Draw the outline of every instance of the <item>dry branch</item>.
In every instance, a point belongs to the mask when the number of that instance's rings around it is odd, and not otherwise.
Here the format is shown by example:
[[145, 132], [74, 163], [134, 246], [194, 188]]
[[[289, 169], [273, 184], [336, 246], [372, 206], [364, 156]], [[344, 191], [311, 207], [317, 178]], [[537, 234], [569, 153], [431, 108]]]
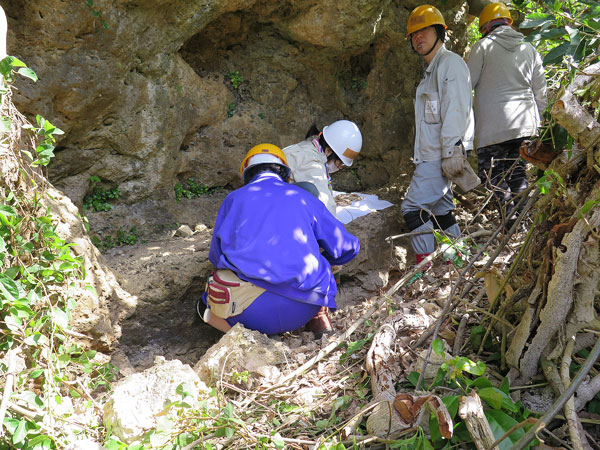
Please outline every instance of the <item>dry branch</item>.
[[497, 446], [492, 447], [495, 441], [494, 435], [484, 413], [481, 401], [477, 393], [473, 391], [470, 395], [460, 397], [459, 415], [463, 420], [478, 450], [498, 450]]
[[[552, 115], [557, 121], [561, 125], [577, 140], [581, 143], [582, 147], [591, 151], [600, 138], [600, 125], [595, 121], [593, 116], [584, 108], [580, 105], [574, 93], [583, 86], [593, 81], [594, 77], [589, 75], [580, 75], [575, 78], [572, 84], [568, 86], [563, 94], [554, 104], [551, 110]], [[600, 62], [586, 68], [586, 73], [591, 74], [595, 74], [600, 73]]]
[[396, 394], [394, 383], [395, 374], [393, 372], [392, 363], [398, 331], [403, 325], [403, 314], [398, 311], [386, 319], [373, 339], [372, 343], [366, 357], [365, 367], [370, 376], [373, 400], [379, 403], [367, 420], [367, 432], [383, 437], [413, 426], [413, 424], [405, 422], [393, 405]]

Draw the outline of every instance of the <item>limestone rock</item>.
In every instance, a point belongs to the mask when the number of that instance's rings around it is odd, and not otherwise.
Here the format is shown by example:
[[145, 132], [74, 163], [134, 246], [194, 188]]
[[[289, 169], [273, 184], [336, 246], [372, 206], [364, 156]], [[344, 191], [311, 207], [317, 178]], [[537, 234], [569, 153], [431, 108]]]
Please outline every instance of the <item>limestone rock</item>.
[[[77, 302], [77, 306], [72, 315], [71, 325], [75, 331], [89, 336], [93, 339], [88, 343], [94, 348], [105, 350], [114, 348], [115, 341], [121, 336], [120, 321], [130, 314], [135, 306], [136, 298], [122, 288], [116, 275], [106, 263], [103, 257], [92, 243], [86, 231], [80, 218], [78, 209], [73, 204], [63, 193], [49, 186], [47, 201], [50, 206], [52, 213], [57, 219], [57, 234], [67, 242], [75, 244], [73, 248], [74, 253], [83, 259], [83, 263], [87, 276], [86, 280], [71, 288], [70, 294]], [[85, 288], [88, 282], [94, 289], [95, 293]]]
[[[196, 304], [205, 288], [206, 279], [212, 269], [212, 265], [208, 259], [208, 252], [211, 238], [210, 231], [206, 229], [186, 238], [163, 238], [140, 243], [135, 246], [128, 246], [111, 249], [104, 254], [113, 270], [119, 274], [123, 287], [138, 300], [136, 307], [122, 322], [120, 344], [123, 351], [118, 357], [125, 371], [129, 364], [139, 370], [150, 366], [156, 355], [174, 354], [185, 362], [191, 364], [195, 363], [205, 350], [218, 340], [221, 333], [205, 324], [197, 317]], [[129, 361], [124, 360], [123, 356], [129, 357]]]
[[355, 259], [343, 267], [341, 274], [358, 278], [365, 289], [374, 291], [387, 284], [389, 271], [399, 268], [397, 258], [394, 252], [394, 244], [386, 241], [387, 237], [399, 234], [402, 228], [400, 208], [398, 204], [382, 210], [374, 212], [358, 218], [346, 225], [347, 230], [359, 238], [361, 243], [360, 253]]
[[[443, 356], [437, 354], [432, 351], [430, 355], [429, 361], [425, 370], [424, 379], [426, 382], [430, 382], [434, 380], [438, 370], [445, 360], [449, 360], [453, 358], [448, 352]], [[412, 370], [421, 373], [423, 369], [424, 363], [425, 358], [428, 350], [424, 348], [419, 354], [419, 358], [416, 359], [414, 366]]]
[[188, 238], [192, 236], [193, 232], [190, 227], [186, 225], [181, 225], [175, 232], [175, 236], [177, 237], [181, 237]]
[[110, 398], [104, 407], [103, 421], [111, 424], [113, 433], [126, 443], [130, 443], [143, 437], [144, 433], [156, 427], [158, 418], [164, 413], [168, 415], [175, 414], [175, 408], [168, 407], [172, 402], [183, 399], [182, 395], [177, 392], [178, 386], [183, 385], [183, 391], [191, 397], [186, 400], [190, 402], [196, 402], [202, 399], [208, 398], [210, 391], [189, 366], [182, 364], [179, 360], [166, 361], [162, 358], [157, 358], [155, 365], [143, 372], [130, 375], [116, 384]]
[[[7, 50], [37, 71], [39, 82], [18, 79], [15, 103], [25, 114], [40, 114], [65, 131], [49, 169], [50, 180], [79, 206], [89, 188], [89, 176], [97, 176], [108, 186], [117, 186], [121, 194], [114, 204], [127, 206], [132, 216], [147, 216], [142, 232], [158, 224], [171, 213], [191, 214], [169, 206], [174, 200], [173, 187], [190, 177], [207, 186], [239, 187], [239, 164], [245, 152], [260, 141], [285, 146], [302, 140], [312, 122], [321, 127], [343, 117], [358, 122], [364, 137], [363, 151], [351, 171], [334, 176], [334, 187], [350, 190], [372, 189], [393, 182], [407, 183], [412, 167], [410, 162], [413, 124], [412, 101], [421, 66], [405, 39], [405, 25], [410, 10], [419, 4], [416, 0], [401, 1], [351, 0], [244, 1], [236, 0], [130, 2], [126, 0], [94, 3], [93, 9], [81, 1], [65, 9], [63, 0], [10, 0], [3, 3], [8, 20]], [[448, 46], [460, 53], [466, 44], [467, 4], [450, 0], [440, 6], [449, 26]], [[94, 232], [97, 226], [127, 229], [128, 217], [115, 207], [104, 221], [89, 221]], [[184, 223], [176, 214], [173, 222]]]
[[256, 331], [246, 329], [241, 324], [237, 324], [224, 335], [217, 344], [210, 348], [194, 367], [194, 370], [202, 380], [208, 384], [223, 375], [229, 377], [234, 373], [240, 373], [247, 371], [252, 374], [263, 376], [270, 373], [265, 367], [277, 365], [285, 362], [285, 353], [290, 351], [283, 344], [270, 339], [265, 335]]

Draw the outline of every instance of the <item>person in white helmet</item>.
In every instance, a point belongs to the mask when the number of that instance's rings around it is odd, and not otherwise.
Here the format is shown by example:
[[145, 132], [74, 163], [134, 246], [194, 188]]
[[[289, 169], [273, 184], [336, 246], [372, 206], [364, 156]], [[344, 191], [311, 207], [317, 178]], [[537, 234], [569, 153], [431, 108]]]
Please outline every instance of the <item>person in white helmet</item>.
[[291, 181], [315, 194], [327, 207], [332, 214], [336, 216], [336, 206], [332, 192], [330, 175], [338, 170], [351, 166], [361, 150], [362, 144], [362, 136], [357, 124], [347, 120], [340, 120], [324, 127], [321, 132], [314, 124], [309, 130], [304, 141], [282, 148], [291, 169]]

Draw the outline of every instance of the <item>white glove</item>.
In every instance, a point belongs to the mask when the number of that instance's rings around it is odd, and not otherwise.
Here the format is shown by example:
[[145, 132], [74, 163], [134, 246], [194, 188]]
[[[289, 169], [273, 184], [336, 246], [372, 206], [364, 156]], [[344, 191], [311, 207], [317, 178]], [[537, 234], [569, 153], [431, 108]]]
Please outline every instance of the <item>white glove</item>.
[[465, 160], [462, 153], [459, 149], [455, 149], [453, 155], [449, 157], [442, 160], [442, 172], [447, 178], [452, 179], [455, 177], [459, 177], [463, 173], [464, 169], [464, 164]]

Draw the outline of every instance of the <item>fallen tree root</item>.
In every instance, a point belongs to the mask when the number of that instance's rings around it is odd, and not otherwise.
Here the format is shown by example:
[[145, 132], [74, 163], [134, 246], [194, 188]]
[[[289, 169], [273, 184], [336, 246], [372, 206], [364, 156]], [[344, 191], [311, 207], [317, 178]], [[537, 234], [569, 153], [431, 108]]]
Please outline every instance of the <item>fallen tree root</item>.
[[549, 422], [563, 407], [569, 398], [575, 393], [577, 389], [589, 372], [600, 355], [600, 340], [598, 340], [592, 349], [585, 362], [582, 366], [570, 385], [549, 409], [526, 434], [513, 445], [512, 450], [521, 450], [526, 447], [541, 429], [545, 428]]
[[[548, 285], [546, 304], [540, 312], [540, 322], [528, 347], [521, 355], [518, 365], [520, 376], [518, 380], [519, 384], [528, 384], [533, 376], [537, 373], [540, 358], [545, 349], [552, 343], [559, 329], [556, 324], [567, 323], [571, 307], [576, 298], [579, 302], [579, 285], [584, 286], [588, 284], [584, 279], [584, 270], [583, 266], [578, 270], [579, 259], [584, 255], [586, 236], [592, 230], [600, 225], [600, 210], [597, 210], [588, 221], [580, 219], [573, 228], [572, 232], [565, 234], [562, 240], [565, 252], [555, 251], [554, 273]], [[578, 321], [573, 315], [571, 325], [567, 326], [570, 334], [563, 337], [567, 340], [574, 338]], [[517, 342], [513, 341], [509, 354], [514, 355], [519, 354], [519, 349], [513, 348]], [[589, 308], [585, 308], [587, 315], [586, 321], [592, 321], [596, 318], [590, 314]], [[554, 352], [556, 357], [563, 349], [556, 345]], [[599, 245], [594, 237], [591, 247]], [[593, 279], [597, 281], [597, 273], [592, 273]]]

